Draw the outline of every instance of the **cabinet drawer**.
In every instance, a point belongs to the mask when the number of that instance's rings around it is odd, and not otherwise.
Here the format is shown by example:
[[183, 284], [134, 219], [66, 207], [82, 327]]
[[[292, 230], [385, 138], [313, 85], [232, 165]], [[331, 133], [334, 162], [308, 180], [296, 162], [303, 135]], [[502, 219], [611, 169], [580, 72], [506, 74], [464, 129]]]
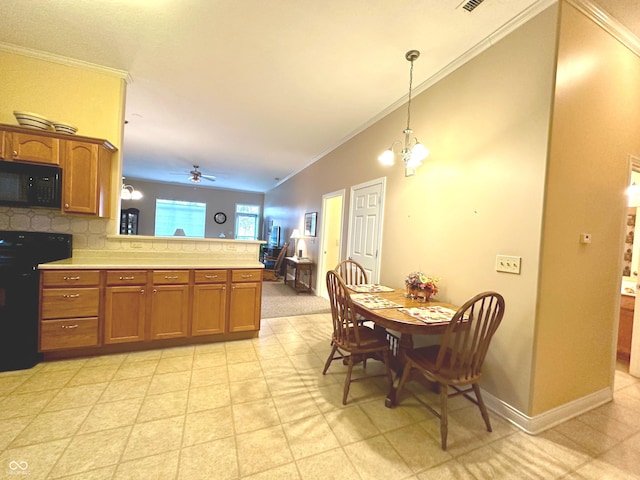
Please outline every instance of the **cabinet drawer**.
[[195, 270], [195, 283], [225, 283], [227, 280], [227, 270]]
[[99, 270], [47, 270], [42, 272], [42, 286], [46, 287], [53, 286], [93, 286], [99, 284]]
[[107, 271], [106, 276], [106, 281], [108, 285], [145, 285], [147, 277], [146, 271], [142, 270], [134, 270], [132, 271]]
[[232, 270], [232, 282], [262, 281], [262, 269], [247, 269], [245, 270]]
[[97, 288], [43, 289], [42, 294], [42, 319], [62, 318], [85, 317], [97, 316], [99, 307], [99, 289]]
[[43, 321], [41, 324], [41, 351], [55, 350], [79, 347], [98, 346], [98, 320], [96, 316], [92, 318], [74, 319], [66, 319]]
[[153, 272], [153, 283], [157, 285], [158, 284], [184, 284], [188, 283], [189, 279], [189, 270], [159, 270]]

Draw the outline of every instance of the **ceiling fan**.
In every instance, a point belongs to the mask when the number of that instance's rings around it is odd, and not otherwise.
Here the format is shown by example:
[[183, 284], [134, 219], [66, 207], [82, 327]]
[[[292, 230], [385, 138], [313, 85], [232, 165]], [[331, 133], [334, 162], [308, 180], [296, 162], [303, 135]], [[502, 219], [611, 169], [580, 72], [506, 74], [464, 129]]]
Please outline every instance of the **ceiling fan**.
[[189, 171], [189, 175], [188, 179], [194, 183], [200, 183], [202, 179], [212, 181], [216, 181], [216, 177], [212, 175], [206, 175], [202, 173], [199, 169], [199, 165], [193, 165], [193, 170]]

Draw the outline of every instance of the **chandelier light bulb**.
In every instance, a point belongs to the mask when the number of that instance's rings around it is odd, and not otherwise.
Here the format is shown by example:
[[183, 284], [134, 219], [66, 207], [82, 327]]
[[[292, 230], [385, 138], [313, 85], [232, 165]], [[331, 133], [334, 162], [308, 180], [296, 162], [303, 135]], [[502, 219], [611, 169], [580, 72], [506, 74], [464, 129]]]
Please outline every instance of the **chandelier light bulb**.
[[420, 162], [428, 157], [429, 153], [428, 149], [424, 145], [417, 141], [412, 149], [411, 154], [411, 158], [412, 162], [415, 158], [415, 161]]
[[394, 165], [395, 161], [395, 155], [392, 149], [386, 149], [378, 158], [378, 159], [382, 164], [392, 166], [390, 165]]

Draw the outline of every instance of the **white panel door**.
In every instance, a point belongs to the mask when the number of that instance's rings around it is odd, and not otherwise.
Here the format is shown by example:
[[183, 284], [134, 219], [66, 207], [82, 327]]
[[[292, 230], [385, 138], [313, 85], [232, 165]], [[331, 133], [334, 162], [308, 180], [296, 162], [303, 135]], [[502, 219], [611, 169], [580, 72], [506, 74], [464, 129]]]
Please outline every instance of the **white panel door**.
[[372, 182], [351, 187], [351, 198], [348, 257], [360, 263], [367, 273], [368, 278], [371, 283], [377, 283], [379, 279], [380, 260], [379, 255], [381, 243], [382, 221], [383, 215], [384, 179], [379, 179]]

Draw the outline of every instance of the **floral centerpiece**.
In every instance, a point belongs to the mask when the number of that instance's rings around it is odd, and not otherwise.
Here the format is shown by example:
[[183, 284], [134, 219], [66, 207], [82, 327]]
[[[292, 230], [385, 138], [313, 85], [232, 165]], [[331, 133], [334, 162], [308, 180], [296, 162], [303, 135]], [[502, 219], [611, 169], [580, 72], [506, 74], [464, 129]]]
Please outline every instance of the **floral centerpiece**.
[[405, 279], [405, 283], [407, 290], [407, 295], [423, 301], [428, 301], [431, 296], [438, 293], [438, 288], [437, 284], [439, 279], [425, 275], [424, 273], [416, 271], [409, 274]]

